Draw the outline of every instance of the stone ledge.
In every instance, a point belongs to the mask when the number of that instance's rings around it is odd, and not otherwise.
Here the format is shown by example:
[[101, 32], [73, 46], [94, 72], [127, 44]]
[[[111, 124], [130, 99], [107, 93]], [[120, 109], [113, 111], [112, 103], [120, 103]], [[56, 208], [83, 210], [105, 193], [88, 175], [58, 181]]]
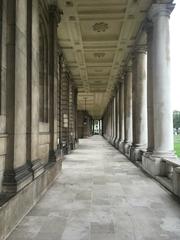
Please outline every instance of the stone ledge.
[[50, 167], [46, 168], [44, 172], [28, 185], [21, 190], [14, 196], [12, 197], [5, 203], [0, 207], [0, 218], [4, 221], [0, 221], [0, 240], [5, 240], [7, 237], [13, 230], [16, 226], [38, 201], [51, 185], [56, 177], [60, 171], [61, 167], [61, 161], [52, 164]]
[[177, 158], [173, 159], [162, 158], [162, 161], [164, 161], [168, 163], [170, 165], [174, 167], [180, 167], [180, 159], [175, 159]]

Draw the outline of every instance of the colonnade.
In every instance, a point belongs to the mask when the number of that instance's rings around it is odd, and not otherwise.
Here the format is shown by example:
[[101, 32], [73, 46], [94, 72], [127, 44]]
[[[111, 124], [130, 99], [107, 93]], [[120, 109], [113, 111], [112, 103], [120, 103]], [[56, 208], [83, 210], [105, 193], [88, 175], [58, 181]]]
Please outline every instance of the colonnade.
[[104, 137], [119, 150], [132, 160], [140, 164], [148, 172], [153, 176], [162, 175], [162, 159], [170, 158], [172, 160], [176, 158], [173, 149], [173, 125], [171, 99], [170, 59], [169, 44], [169, 21], [170, 15], [174, 7], [173, 3], [154, 3], [150, 8], [142, 28], [141, 35], [146, 34], [146, 42], [139, 42], [137, 41], [121, 73], [120, 79], [117, 85], [113, 96], [108, 105], [103, 117]]

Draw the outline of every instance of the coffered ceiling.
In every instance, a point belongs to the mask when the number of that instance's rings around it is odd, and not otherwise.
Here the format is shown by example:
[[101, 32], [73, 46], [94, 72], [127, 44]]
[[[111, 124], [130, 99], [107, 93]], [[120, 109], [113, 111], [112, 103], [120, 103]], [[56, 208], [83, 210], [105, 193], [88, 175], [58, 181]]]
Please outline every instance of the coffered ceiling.
[[139, 29], [148, 9], [151, 4], [152, 0], [59, 0], [58, 3], [59, 7], [63, 10], [62, 20], [58, 28], [58, 36], [66, 61], [78, 88], [78, 109], [85, 109], [85, 98], [86, 100], [86, 108], [91, 115], [95, 118], [100, 118], [112, 94], [115, 85], [119, 78], [124, 64], [134, 44]]

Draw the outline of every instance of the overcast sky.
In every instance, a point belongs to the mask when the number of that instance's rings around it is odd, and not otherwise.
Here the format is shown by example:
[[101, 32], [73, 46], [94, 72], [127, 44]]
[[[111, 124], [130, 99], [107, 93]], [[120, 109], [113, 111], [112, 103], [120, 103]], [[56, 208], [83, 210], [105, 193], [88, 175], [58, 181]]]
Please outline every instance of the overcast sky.
[[171, 46], [171, 76], [173, 84], [172, 92], [172, 96], [173, 110], [180, 110], [180, 1], [178, 0], [177, 0], [173, 2], [177, 3], [176, 4], [176, 6], [174, 10], [171, 15], [170, 22], [170, 28]]

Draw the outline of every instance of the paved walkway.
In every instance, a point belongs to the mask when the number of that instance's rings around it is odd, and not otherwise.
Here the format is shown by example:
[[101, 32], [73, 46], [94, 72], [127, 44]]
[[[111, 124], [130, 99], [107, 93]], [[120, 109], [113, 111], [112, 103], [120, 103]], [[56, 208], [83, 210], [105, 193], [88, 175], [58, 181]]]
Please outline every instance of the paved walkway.
[[180, 240], [180, 204], [173, 200], [171, 194], [162, 188], [158, 183], [146, 176], [135, 166], [99, 136], [94, 136], [88, 139], [81, 140], [79, 149], [70, 154], [63, 163], [63, 169], [54, 184], [35, 207], [29, 213], [11, 235], [7, 240], [107, 240]]

